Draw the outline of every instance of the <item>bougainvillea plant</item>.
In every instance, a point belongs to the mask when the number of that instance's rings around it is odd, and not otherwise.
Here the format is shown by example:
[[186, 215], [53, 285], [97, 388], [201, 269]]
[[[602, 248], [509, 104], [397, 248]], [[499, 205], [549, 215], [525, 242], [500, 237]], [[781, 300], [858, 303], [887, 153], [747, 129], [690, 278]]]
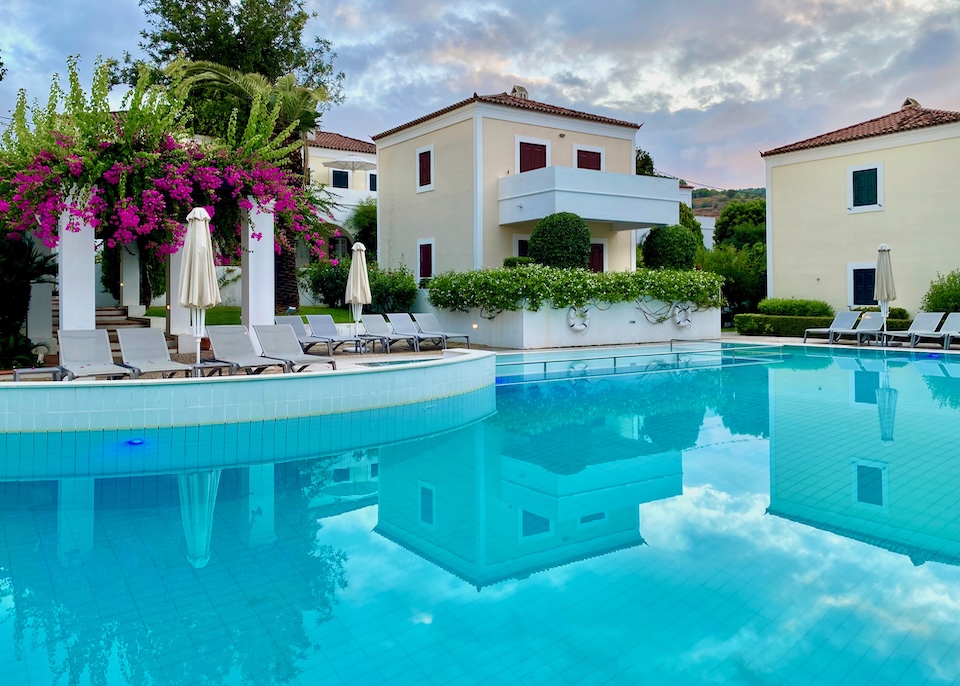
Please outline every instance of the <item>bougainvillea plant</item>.
[[[286, 217], [295, 234], [320, 258], [326, 257], [327, 230], [322, 217], [330, 215], [325, 199], [284, 168], [283, 161], [290, 151], [287, 131], [272, 135], [276, 114], [256, 102], [237, 146], [190, 136], [185, 126], [189, 115], [184, 108], [186, 87], [175, 72], [167, 85], [151, 84], [147, 73], [126, 95], [118, 112], [108, 106], [110, 64], [98, 60], [89, 97], [80, 85], [76, 57], [68, 60], [69, 87], [64, 93], [55, 76], [47, 106], [28, 106], [25, 92], [20, 91], [11, 122], [0, 138], [0, 229], [9, 239], [28, 234], [52, 248], [63, 230], [77, 231], [84, 222], [109, 246], [136, 242], [158, 257], [174, 252], [183, 244], [184, 219], [192, 207], [204, 206], [213, 218], [210, 231], [223, 263], [240, 254], [240, 225], [236, 208]], [[276, 232], [276, 249], [294, 249], [282, 232]]]

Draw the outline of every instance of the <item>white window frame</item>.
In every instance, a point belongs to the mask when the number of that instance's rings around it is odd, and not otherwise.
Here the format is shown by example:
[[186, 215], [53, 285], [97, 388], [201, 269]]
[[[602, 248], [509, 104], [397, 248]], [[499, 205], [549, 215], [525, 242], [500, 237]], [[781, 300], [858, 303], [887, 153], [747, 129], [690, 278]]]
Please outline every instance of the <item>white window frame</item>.
[[603, 247], [603, 272], [609, 271], [609, 244], [607, 238], [597, 238], [591, 237], [590, 242], [591, 244], [601, 244]]
[[[855, 507], [867, 509], [876, 512], [889, 512], [888, 463], [869, 460], [856, 459], [851, 462], [851, 493], [852, 501]], [[881, 477], [882, 505], [877, 505], [860, 501], [858, 497], [858, 466], [862, 466], [879, 469], [881, 472]]]
[[[379, 185], [379, 179], [377, 170], [371, 170], [367, 172], [367, 191], [374, 193], [378, 193]], [[377, 179], [377, 190], [370, 189], [370, 180], [371, 176]], [[431, 155], [431, 162], [432, 160], [432, 153]], [[431, 179], [433, 178], [431, 175]], [[419, 174], [419, 167], [418, 172]], [[431, 173], [432, 175], [432, 168]]]
[[[347, 190], [352, 187], [353, 179], [351, 175], [351, 171], [343, 169], [336, 169], [330, 168], [330, 188], [335, 190]], [[334, 186], [334, 172], [344, 172], [347, 176], [347, 185], [344, 187], [340, 187]]]
[[[431, 483], [418, 480], [416, 494], [416, 503], [417, 519], [421, 526], [431, 529], [435, 529], [437, 521], [437, 509], [436, 486]], [[422, 507], [421, 494], [423, 489], [429, 490], [431, 495], [433, 523], [425, 522], [422, 518]]]
[[532, 234], [513, 234], [512, 239], [513, 246], [513, 250], [512, 255], [515, 257], [519, 257], [519, 243], [521, 240], [525, 240], [529, 242], [530, 236]]
[[[415, 175], [414, 173], [416, 192], [419, 193], [433, 191], [435, 188], [435, 159], [434, 144], [420, 147], [416, 149], [414, 162], [415, 168]], [[420, 154], [424, 152], [430, 152], [430, 183], [422, 186], [420, 184], [419, 170], [420, 168], [419, 164]]]
[[575, 168], [580, 168], [577, 166], [578, 158], [578, 152], [581, 151], [595, 152], [600, 153], [600, 171], [604, 173], [605, 169], [606, 156], [604, 147], [590, 146], [586, 145], [574, 144], [573, 151], [572, 166]]
[[515, 137], [515, 159], [514, 174], [520, 174], [520, 143], [527, 143], [546, 146], [546, 167], [552, 166], [552, 148], [551, 141], [546, 139], [540, 139], [517, 134]]
[[877, 266], [875, 261], [871, 262], [855, 262], [847, 264], [847, 274], [848, 308], [852, 309], [856, 307], [864, 307], [868, 305], [858, 305], [854, 303], [854, 271], [860, 269], [871, 269], [876, 270]]
[[548, 518], [531, 511], [526, 511], [531, 514], [547, 520], [549, 525], [549, 530], [542, 532], [525, 536], [523, 532], [523, 514], [525, 510], [521, 506], [517, 510], [517, 536], [519, 542], [541, 540], [553, 536], [554, 532], [554, 521]]
[[[429, 238], [425, 239], [417, 239], [416, 260], [416, 266], [417, 266], [415, 278], [418, 282], [422, 278], [432, 278], [437, 272], [437, 263], [436, 265], [437, 255], [435, 242], [435, 238]], [[423, 245], [431, 245], [431, 274], [427, 277], [421, 276], [420, 261], [420, 247]]]
[[[884, 195], [883, 191], [884, 183], [883, 162], [874, 162], [865, 164], [848, 166], [847, 171], [847, 210], [848, 214], [854, 214], [883, 211], [884, 199]], [[876, 169], [877, 175], [877, 204], [854, 207], [853, 202], [853, 176], [854, 172], [862, 171], [872, 169]]]

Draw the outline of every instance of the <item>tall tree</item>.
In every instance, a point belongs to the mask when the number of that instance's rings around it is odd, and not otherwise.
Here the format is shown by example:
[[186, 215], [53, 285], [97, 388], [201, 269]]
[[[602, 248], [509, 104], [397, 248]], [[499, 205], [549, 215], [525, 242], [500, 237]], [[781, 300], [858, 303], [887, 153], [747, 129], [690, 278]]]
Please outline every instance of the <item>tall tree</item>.
[[[262, 74], [246, 73], [213, 62], [199, 61], [178, 64], [192, 91], [213, 91], [221, 93], [242, 104], [248, 111], [255, 99], [260, 99], [270, 112], [276, 107], [278, 112], [274, 133], [278, 134], [291, 128], [287, 144], [299, 143], [288, 157], [287, 166], [306, 183], [309, 166], [309, 148], [306, 135], [316, 127], [320, 115], [318, 109], [325, 101], [328, 92], [322, 88], [313, 89], [299, 85], [294, 74], [283, 75], [272, 83]], [[281, 307], [299, 307], [299, 293], [296, 275], [295, 237], [288, 227], [280, 225], [287, 249], [281, 249], [275, 260], [276, 306]]]
[[0, 62], [0, 81], [2, 81], [7, 71], [1, 59]]
[[656, 175], [654, 168], [654, 161], [650, 153], [640, 148], [636, 148], [636, 174], [652, 176]]

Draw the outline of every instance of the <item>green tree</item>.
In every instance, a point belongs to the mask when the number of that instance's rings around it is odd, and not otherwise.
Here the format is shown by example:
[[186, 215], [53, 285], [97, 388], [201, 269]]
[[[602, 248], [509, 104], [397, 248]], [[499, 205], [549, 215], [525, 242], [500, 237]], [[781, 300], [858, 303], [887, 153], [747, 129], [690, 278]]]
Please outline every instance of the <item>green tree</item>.
[[734, 236], [734, 228], [749, 225], [756, 227], [765, 227], [766, 213], [766, 203], [764, 199], [745, 202], [732, 202], [725, 206], [718, 217], [714, 233], [714, 240], [716, 245], [732, 243]]
[[636, 148], [636, 174], [639, 175], [655, 176], [654, 161], [650, 153], [640, 148]]
[[345, 227], [351, 234], [355, 240], [364, 244], [368, 260], [376, 261], [377, 257], [376, 249], [377, 243], [377, 198], [370, 197], [359, 201], [354, 211], [345, 223]]
[[[178, 64], [192, 90], [210, 90], [222, 93], [245, 105], [248, 112], [261, 103], [276, 117], [273, 134], [287, 134], [286, 143], [295, 147], [287, 159], [287, 166], [306, 183], [309, 166], [309, 148], [306, 135], [316, 127], [319, 117], [319, 107], [328, 94], [324, 88], [311, 89], [298, 84], [293, 74], [284, 75], [272, 83], [262, 74], [244, 72], [212, 62], [198, 61]], [[297, 284], [295, 241], [292, 231], [281, 224], [283, 246], [275, 258], [276, 305], [281, 308], [299, 307], [299, 292]]]
[[643, 260], [646, 267], [652, 269], [661, 268], [679, 270], [688, 270], [694, 267], [697, 250], [697, 244], [691, 232], [688, 228], [678, 225], [653, 228], [647, 236], [643, 244]]
[[528, 255], [537, 262], [544, 265], [563, 268], [588, 268], [591, 249], [590, 232], [585, 220], [573, 213], [559, 212], [545, 217], [539, 221], [531, 234], [528, 244]]
[[690, 230], [693, 234], [698, 247], [703, 247], [704, 243], [702, 230], [702, 226], [693, 214], [693, 210], [685, 203], [680, 203], [679, 212], [679, 224], [684, 227]]
[[722, 289], [725, 299], [733, 314], [756, 311], [757, 304], [766, 296], [766, 252], [764, 243], [757, 243], [739, 250], [731, 245], [718, 245], [713, 250], [700, 252], [698, 262], [703, 270], [722, 275], [725, 279]]
[[2, 81], [5, 76], [7, 71], [2, 60], [0, 60], [0, 81]]

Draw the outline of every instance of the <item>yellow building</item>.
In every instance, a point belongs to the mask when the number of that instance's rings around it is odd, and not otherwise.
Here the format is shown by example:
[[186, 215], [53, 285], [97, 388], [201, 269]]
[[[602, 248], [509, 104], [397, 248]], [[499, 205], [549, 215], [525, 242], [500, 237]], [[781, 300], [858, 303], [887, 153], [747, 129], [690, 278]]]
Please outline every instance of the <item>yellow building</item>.
[[953, 204], [960, 175], [960, 112], [922, 108], [915, 100], [907, 99], [900, 110], [875, 119], [761, 153], [766, 163], [768, 296], [824, 299], [836, 309], [875, 304], [873, 296], [877, 249], [880, 243], [890, 244], [898, 299], [893, 303], [915, 314], [931, 281], [938, 273], [947, 273], [960, 267], [960, 233]]
[[677, 179], [635, 176], [635, 138], [639, 125], [530, 100], [524, 89], [516, 86], [511, 94], [474, 96], [374, 136], [382, 179], [379, 190], [378, 251], [381, 263], [390, 266], [406, 265], [421, 279], [442, 271], [501, 266], [505, 257], [526, 255], [527, 241], [538, 220], [557, 211], [574, 212], [587, 220], [592, 238], [591, 268], [598, 270], [635, 270], [636, 229], [678, 223], [680, 197]]

